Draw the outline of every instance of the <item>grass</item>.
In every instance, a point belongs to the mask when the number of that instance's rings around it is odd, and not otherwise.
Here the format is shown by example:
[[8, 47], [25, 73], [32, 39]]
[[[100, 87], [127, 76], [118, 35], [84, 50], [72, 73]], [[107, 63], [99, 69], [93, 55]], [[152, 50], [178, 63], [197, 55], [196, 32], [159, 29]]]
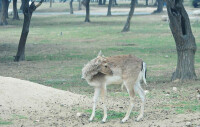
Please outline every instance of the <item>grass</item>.
[[22, 115], [14, 114], [12, 116], [13, 121], [15, 119], [27, 119], [27, 117]]
[[[125, 115], [127, 113], [121, 112], [117, 112], [112, 110], [108, 110], [108, 116], [107, 120], [120, 119], [122, 119]], [[103, 119], [103, 112], [100, 110], [96, 110], [95, 117], [95, 118], [94, 122], [99, 121]], [[133, 117], [134, 115], [134, 117], [138, 115], [140, 113], [136, 112], [132, 112], [130, 116], [131, 117]], [[85, 110], [85, 112], [91, 114], [92, 112], [92, 111], [90, 108], [89, 110]]]
[[6, 121], [0, 118], [0, 126], [7, 125], [9, 125], [14, 124], [10, 121]]
[[22, 115], [16, 114], [12, 114], [11, 118], [9, 119], [11, 120], [4, 120], [0, 118], [0, 126], [7, 125], [12, 125], [14, 120], [19, 119], [27, 119], [27, 117]]

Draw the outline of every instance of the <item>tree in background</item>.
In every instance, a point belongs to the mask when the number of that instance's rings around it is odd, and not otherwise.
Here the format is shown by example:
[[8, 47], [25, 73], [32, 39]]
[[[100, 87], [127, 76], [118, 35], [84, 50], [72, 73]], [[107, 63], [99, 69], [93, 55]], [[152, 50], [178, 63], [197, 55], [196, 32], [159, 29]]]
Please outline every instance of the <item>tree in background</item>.
[[50, 2], [50, 9], [52, 6], [53, 0], [48, 1]]
[[8, 16], [8, 12], [9, 4], [10, 4], [9, 0], [4, 1], [6, 2], [6, 12], [5, 10], [6, 14], [6, 18], [10, 18]]
[[73, 14], [73, 0], [70, 0], [70, 4], [69, 2], [70, 6], [70, 14]]
[[102, 0], [99, 0], [98, 3], [98, 5], [102, 5], [103, 4]]
[[117, 0], [113, 0], [113, 6], [115, 5], [119, 5], [117, 3]]
[[146, 0], [146, 6], [148, 6], [148, 0]]
[[131, 5], [129, 13], [126, 24], [125, 25], [122, 31], [122, 32], [126, 32], [130, 30], [130, 23], [132, 16], [133, 16], [136, 3], [136, 0], [131, 0]]
[[107, 4], [106, 3], [106, 0], [103, 0], [103, 5]]
[[82, 5], [81, 7], [82, 3], [81, 5], [81, 0], [78, 0], [79, 3], [78, 10], [82, 10]]
[[189, 18], [187, 13], [183, 5], [182, 0], [167, 0], [167, 10], [170, 22], [170, 28], [174, 38], [176, 45], [177, 55], [178, 55], [176, 71], [172, 74], [172, 78], [171, 79], [172, 81], [177, 80], [183, 81], [188, 80], [193, 80], [197, 78], [195, 71], [194, 64], [194, 60], [196, 49], [197, 49], [195, 39], [192, 32]]
[[6, 19], [7, 17], [7, 11], [6, 13], [7, 9], [6, 10], [7, 6], [6, 8], [7, 5], [6, 4], [8, 0], [1, 0], [2, 4], [1, 15], [0, 25], [7, 25], [8, 23]]
[[86, 13], [85, 22], [90, 22], [90, 7], [89, 3], [90, 5], [90, 0], [83, 0], [82, 3], [86, 8]]
[[111, 16], [111, 12], [112, 2], [114, 0], [109, 0], [108, 8], [107, 15], [107, 16]]
[[157, 10], [156, 10], [152, 13], [159, 13], [163, 12], [163, 8], [164, 0], [156, 0], [157, 2]]
[[26, 0], [24, 4], [23, 12], [24, 16], [24, 20], [23, 25], [21, 36], [19, 41], [18, 50], [16, 55], [14, 61], [16, 61], [16, 62], [25, 60], [25, 46], [27, 38], [29, 32], [30, 20], [31, 22], [32, 13], [41, 5], [44, 0], [42, 0], [36, 5], [35, 5], [34, 1], [32, 2], [30, 6], [29, 7], [29, 2], [30, 1]]
[[13, 19], [15, 20], [19, 20], [19, 18], [17, 8], [17, 0], [13, 0]]
[[2, 0], [0, 0], [0, 11], [1, 13], [2, 5]]

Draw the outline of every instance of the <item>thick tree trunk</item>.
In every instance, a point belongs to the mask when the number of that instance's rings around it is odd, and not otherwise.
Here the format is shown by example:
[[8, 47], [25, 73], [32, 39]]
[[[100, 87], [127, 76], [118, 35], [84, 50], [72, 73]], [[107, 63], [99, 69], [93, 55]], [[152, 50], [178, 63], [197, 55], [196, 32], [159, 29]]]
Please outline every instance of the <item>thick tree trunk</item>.
[[78, 10], [82, 10], [82, 5], [81, 7], [82, 3], [81, 5], [81, 0], [78, 0], [79, 3]]
[[90, 8], [89, 3], [90, 5], [90, 0], [85, 0], [86, 13], [85, 22], [90, 22]]
[[15, 20], [19, 20], [19, 18], [17, 8], [17, 0], [13, 0], [13, 19]]
[[2, 0], [2, 7], [1, 18], [0, 25], [7, 25], [8, 23], [6, 19], [6, 1], [8, 0]]
[[163, 12], [163, 6], [164, 0], [157, 0], [158, 5], [157, 6], [157, 10], [156, 10], [152, 13], [159, 13]]
[[174, 39], [176, 43], [176, 46], [178, 57], [176, 70], [172, 75], [171, 81], [178, 80], [182, 81], [189, 80], [193, 80], [197, 78], [195, 72], [194, 64], [194, 60], [196, 49], [196, 44], [195, 39], [192, 32], [188, 15], [182, 3], [182, 0], [167, 0], [167, 9], [170, 22], [170, 28], [172, 32]]
[[70, 14], [73, 14], [73, 0], [70, 0]]
[[27, 37], [29, 32], [29, 28], [32, 15], [32, 14], [36, 9], [38, 7], [42, 4], [43, 0], [41, 0], [36, 6], [33, 1], [32, 3], [29, 7], [29, 1], [27, 0], [26, 2], [25, 0], [23, 12], [24, 16], [24, 21], [21, 35], [18, 47], [18, 50], [16, 55], [14, 61], [16, 61], [16, 62], [25, 60], [25, 48]]
[[99, 0], [98, 3], [98, 5], [102, 5], [102, 3], [103, 5], [102, 0]]
[[129, 13], [126, 24], [125, 25], [122, 31], [122, 32], [126, 32], [130, 30], [130, 23], [132, 16], [133, 16], [136, 3], [136, 0], [131, 0], [131, 5]]
[[23, 10], [25, 4], [25, 0], [21, 0], [21, 3], [20, 10]]
[[112, 4], [112, 0], [109, 0], [108, 11], [107, 12], [107, 16], [111, 16], [111, 10]]
[[103, 5], [107, 4], [106, 3], [106, 0], [103, 0]]

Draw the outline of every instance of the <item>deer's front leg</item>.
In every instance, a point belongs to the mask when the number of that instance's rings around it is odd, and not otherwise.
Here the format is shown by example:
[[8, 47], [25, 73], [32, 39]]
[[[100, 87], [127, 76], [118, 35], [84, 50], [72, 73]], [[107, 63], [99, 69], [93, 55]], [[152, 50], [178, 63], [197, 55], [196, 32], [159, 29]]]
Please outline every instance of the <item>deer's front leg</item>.
[[92, 121], [95, 115], [95, 112], [96, 106], [99, 96], [101, 90], [98, 86], [97, 88], [95, 88], [93, 100], [93, 107], [91, 117], [90, 116], [89, 121]]
[[104, 112], [104, 116], [102, 120], [102, 123], [105, 123], [107, 118], [107, 114], [106, 101], [105, 103], [106, 99], [107, 92], [106, 88], [106, 85], [104, 86], [103, 87], [101, 92], [102, 96], [103, 106]]

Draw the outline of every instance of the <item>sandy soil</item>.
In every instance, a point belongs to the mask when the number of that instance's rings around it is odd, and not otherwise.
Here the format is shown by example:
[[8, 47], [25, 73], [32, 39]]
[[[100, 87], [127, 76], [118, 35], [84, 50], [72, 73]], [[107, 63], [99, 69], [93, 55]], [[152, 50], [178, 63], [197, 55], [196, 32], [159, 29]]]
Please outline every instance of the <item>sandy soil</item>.
[[[92, 103], [91, 98], [81, 95], [76, 94], [66, 91], [59, 90], [49, 87], [27, 81], [22, 80], [8, 77], [0, 77], [0, 120], [7, 121], [12, 121], [12, 124], [3, 126], [16, 127], [35, 127], [33, 126], [42, 127], [47, 127], [51, 126], [56, 127], [78, 127], [82, 126], [87, 127], [92, 127], [96, 126], [105, 127], [127, 127], [131, 126], [140, 127], [181, 127], [185, 126], [190, 123], [191, 127], [195, 127], [200, 126], [200, 113], [177, 114], [172, 111], [162, 110], [160, 109], [156, 110], [152, 107], [159, 103], [160, 99], [158, 102], [154, 102], [154, 100], [147, 100], [147, 103], [145, 111], [145, 115], [143, 120], [139, 122], [135, 122], [135, 118], [130, 118], [127, 123], [121, 124], [119, 119], [110, 120], [103, 124], [99, 121], [89, 123], [88, 120], [90, 114], [81, 112], [81, 116], [77, 116], [78, 110], [76, 108], [91, 109]], [[122, 98], [112, 97], [108, 96], [108, 108], [117, 111], [126, 111], [128, 103], [128, 98]], [[139, 99], [137, 98], [134, 110], [139, 110]], [[97, 108], [101, 108], [99, 104]]]

